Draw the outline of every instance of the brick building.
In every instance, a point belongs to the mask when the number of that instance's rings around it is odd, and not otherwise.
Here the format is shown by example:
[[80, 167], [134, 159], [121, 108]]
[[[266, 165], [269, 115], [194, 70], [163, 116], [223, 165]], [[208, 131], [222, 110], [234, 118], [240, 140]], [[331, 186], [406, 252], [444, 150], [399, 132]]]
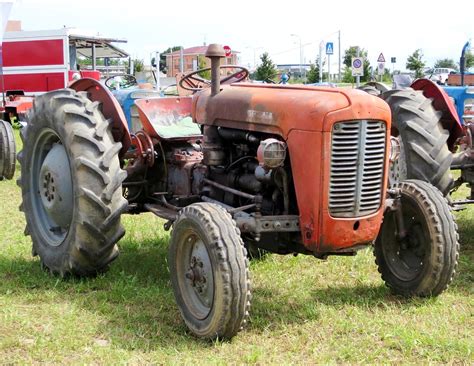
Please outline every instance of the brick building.
[[[205, 67], [210, 67], [210, 60], [204, 56], [208, 47], [205, 45], [203, 46], [197, 46], [183, 49], [183, 72], [185, 73], [197, 70], [200, 64], [205, 64]], [[181, 56], [181, 51], [179, 50], [166, 54], [167, 77], [173, 77], [180, 72]], [[234, 65], [238, 65], [238, 51], [232, 51], [231, 55], [221, 62], [223, 64]]]

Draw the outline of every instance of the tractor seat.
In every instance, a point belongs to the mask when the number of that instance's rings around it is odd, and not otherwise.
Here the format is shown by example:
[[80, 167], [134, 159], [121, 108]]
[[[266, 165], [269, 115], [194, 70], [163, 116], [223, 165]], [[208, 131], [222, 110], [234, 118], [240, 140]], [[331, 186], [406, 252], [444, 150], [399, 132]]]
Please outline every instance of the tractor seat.
[[192, 97], [167, 97], [163, 98], [158, 98], [140, 99], [135, 101], [139, 113], [140, 119], [145, 131], [151, 136], [159, 139], [168, 140], [187, 140], [191, 138], [198, 138], [202, 137], [199, 125], [193, 122], [191, 115]]

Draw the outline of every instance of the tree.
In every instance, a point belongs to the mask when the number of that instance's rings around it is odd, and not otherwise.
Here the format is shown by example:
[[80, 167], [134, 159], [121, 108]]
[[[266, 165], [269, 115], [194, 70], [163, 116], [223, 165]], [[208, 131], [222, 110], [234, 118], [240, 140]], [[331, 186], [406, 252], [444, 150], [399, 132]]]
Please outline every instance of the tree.
[[364, 61], [363, 64], [364, 76], [361, 77], [361, 81], [366, 82], [364, 81], [369, 81], [370, 77], [370, 63], [367, 58], [368, 54], [368, 51], [358, 46], [351, 46], [345, 50], [344, 59], [343, 57], [343, 62], [346, 67], [344, 74], [344, 82], [353, 82], [352, 71], [352, 58], [357, 56], [357, 51], [359, 48], [359, 57], [363, 57]]
[[[164, 51], [160, 53], [160, 56], [159, 69], [161, 72], [166, 73], [167, 69], [166, 60], [166, 54], [176, 51], [180, 50], [183, 47], [181, 46], [175, 46], [167, 48], [165, 51]], [[151, 60], [151, 64], [154, 65], [156, 65], [156, 61], [154, 56]]]
[[315, 83], [322, 82], [327, 75], [327, 72], [324, 72], [325, 61], [324, 59], [322, 64], [323, 70], [323, 80], [320, 80], [320, 73], [319, 62], [317, 59], [314, 64], [310, 64], [310, 69], [307, 74], [307, 83]]
[[470, 69], [468, 68], [474, 67], [474, 54], [471, 52], [467, 52], [465, 55], [466, 69]]
[[449, 68], [453, 69], [458, 70], [458, 66], [457, 65], [453, 59], [445, 58], [446, 59], [441, 59], [437, 60], [435, 64], [434, 63], [434, 68]]
[[423, 54], [421, 49], [417, 49], [414, 53], [407, 58], [406, 68], [415, 72], [415, 77], [420, 79], [423, 75], [423, 70], [425, 66], [425, 62], [423, 60]]
[[277, 69], [276, 69], [275, 65], [270, 58], [267, 52], [264, 52], [260, 57], [261, 63], [257, 68], [255, 73], [255, 77], [257, 80], [261, 80], [263, 81], [267, 80], [271, 80], [276, 77], [277, 73]]

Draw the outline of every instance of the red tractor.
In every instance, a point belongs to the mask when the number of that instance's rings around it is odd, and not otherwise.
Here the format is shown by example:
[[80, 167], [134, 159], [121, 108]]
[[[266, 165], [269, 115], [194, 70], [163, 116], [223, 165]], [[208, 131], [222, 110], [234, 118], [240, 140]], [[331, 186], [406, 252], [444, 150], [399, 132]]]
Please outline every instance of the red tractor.
[[224, 53], [222, 47], [210, 44], [206, 55], [211, 58], [211, 80], [201, 79], [198, 71], [184, 76], [179, 85], [194, 92], [193, 96], [136, 100], [143, 128], [130, 135], [123, 112], [111, 93], [98, 82], [88, 79], [80, 79], [68, 89], [53, 91], [36, 98], [27, 127], [22, 130], [24, 149], [17, 155], [21, 165], [22, 209], [26, 217], [26, 234], [31, 235], [34, 255], [38, 255], [43, 266], [54, 274], [87, 276], [105, 270], [118, 254], [117, 243], [125, 233], [120, 221], [121, 214], [151, 212], [166, 220], [164, 229], [172, 229], [168, 261], [173, 289], [179, 309], [187, 326], [196, 336], [204, 338], [231, 338], [244, 326], [249, 316], [251, 291], [247, 253], [258, 249], [281, 254], [307, 254], [323, 259], [331, 255], [353, 255], [360, 249], [375, 244], [376, 262], [384, 280], [394, 293], [409, 296], [436, 296], [447, 288], [455, 272], [459, 248], [456, 225], [446, 200], [436, 188], [422, 181], [406, 180], [388, 188], [390, 149], [391, 110], [383, 100], [360, 91], [312, 87], [245, 83], [249, 71], [241, 67], [219, 67]]

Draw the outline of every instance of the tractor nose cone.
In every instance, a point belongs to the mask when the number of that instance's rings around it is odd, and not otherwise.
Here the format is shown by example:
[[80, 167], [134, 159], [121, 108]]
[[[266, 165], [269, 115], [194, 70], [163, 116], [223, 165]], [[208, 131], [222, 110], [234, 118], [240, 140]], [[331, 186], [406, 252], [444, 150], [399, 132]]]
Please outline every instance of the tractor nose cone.
[[45, 209], [49, 216], [54, 222], [58, 226], [62, 228], [68, 228], [72, 220], [73, 204], [72, 184], [69, 161], [64, 146], [56, 143], [48, 153], [41, 167], [38, 190], [41, 197], [41, 201]]

